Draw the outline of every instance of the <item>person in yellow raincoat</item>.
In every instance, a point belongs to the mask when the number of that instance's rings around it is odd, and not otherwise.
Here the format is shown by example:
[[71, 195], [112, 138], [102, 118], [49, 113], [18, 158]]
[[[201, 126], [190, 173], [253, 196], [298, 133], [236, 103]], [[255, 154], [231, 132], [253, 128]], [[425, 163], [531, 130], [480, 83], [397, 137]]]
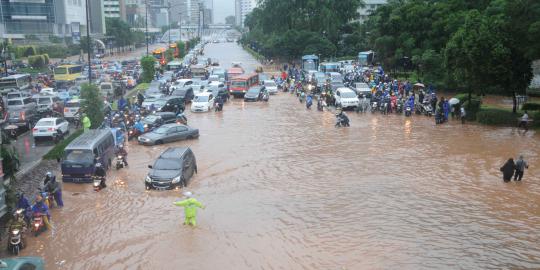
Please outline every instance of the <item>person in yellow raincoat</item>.
[[89, 118], [86, 114], [83, 114], [82, 125], [83, 123], [84, 131], [85, 131], [89, 130], [91, 126], [91, 122]]
[[175, 205], [184, 207], [185, 218], [184, 225], [187, 225], [196, 226], [196, 220], [197, 208], [201, 208], [204, 209], [205, 207], [198, 201], [194, 198], [192, 197], [192, 193], [188, 191], [183, 193], [185, 197], [186, 195], [187, 199], [172, 203]]

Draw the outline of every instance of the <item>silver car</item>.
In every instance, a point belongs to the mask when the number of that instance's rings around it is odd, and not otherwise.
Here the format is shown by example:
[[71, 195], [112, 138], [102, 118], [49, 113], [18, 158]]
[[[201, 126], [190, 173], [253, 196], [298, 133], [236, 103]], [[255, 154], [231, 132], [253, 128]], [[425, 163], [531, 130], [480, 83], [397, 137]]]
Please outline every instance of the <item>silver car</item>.
[[185, 125], [173, 123], [174, 124], [169, 124], [163, 125], [156, 129], [148, 133], [142, 135], [138, 137], [139, 143], [145, 145], [153, 145], [166, 143], [180, 140], [198, 138], [199, 136], [199, 130]]
[[264, 80], [263, 84], [268, 92], [268, 93], [272, 95], [278, 93], [278, 91], [277, 84], [272, 80]]

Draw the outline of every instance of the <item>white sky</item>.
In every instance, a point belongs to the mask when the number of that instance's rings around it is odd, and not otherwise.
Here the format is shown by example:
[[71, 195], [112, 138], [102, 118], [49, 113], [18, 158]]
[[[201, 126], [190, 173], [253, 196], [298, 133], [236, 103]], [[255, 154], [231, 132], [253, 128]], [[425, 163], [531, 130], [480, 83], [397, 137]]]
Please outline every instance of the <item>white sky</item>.
[[214, 17], [214, 23], [224, 23], [226, 17], [232, 15], [234, 16], [234, 4], [235, 0], [213, 0], [214, 2], [214, 9], [213, 13]]

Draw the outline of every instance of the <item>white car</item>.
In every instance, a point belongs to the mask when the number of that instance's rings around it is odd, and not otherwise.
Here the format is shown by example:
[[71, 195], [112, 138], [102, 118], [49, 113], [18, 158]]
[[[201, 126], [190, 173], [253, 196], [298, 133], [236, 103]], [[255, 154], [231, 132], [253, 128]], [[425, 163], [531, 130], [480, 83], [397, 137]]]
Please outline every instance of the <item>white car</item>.
[[48, 95], [55, 96], [59, 93], [53, 88], [43, 88], [40, 92], [41, 95]]
[[213, 108], [215, 102], [214, 97], [212, 93], [204, 92], [206, 93], [202, 93], [196, 94], [192, 102], [191, 107], [191, 111], [194, 112], [206, 112]]
[[83, 100], [79, 99], [74, 99], [76, 100], [71, 100], [66, 102], [64, 109], [64, 118], [68, 119], [72, 119], [80, 117], [80, 116], [78, 113], [80, 109], [81, 105], [81, 104]]
[[272, 80], [265, 80], [264, 79], [263, 84], [268, 92], [268, 93], [272, 95], [278, 93], [278, 91], [277, 84]]
[[32, 130], [32, 134], [35, 140], [47, 138], [55, 139], [60, 138], [69, 133], [69, 124], [65, 119], [61, 118], [41, 118], [36, 124]]
[[357, 107], [359, 104], [359, 100], [356, 93], [352, 90], [349, 88], [343, 87], [341, 87], [336, 90], [335, 94], [335, 98], [336, 106], [339, 107], [346, 108], [353, 107]]

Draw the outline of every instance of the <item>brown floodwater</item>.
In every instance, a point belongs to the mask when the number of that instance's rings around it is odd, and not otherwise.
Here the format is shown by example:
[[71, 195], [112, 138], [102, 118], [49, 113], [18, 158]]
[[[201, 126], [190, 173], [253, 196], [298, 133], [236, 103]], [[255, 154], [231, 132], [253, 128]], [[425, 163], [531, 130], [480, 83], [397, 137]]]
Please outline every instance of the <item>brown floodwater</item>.
[[[245, 103], [239, 99], [227, 103], [221, 113], [188, 114], [190, 124], [200, 129], [200, 139], [154, 147], [144, 147], [131, 143], [128, 147], [130, 168], [109, 173], [109, 187], [96, 194], [90, 185], [63, 184], [65, 208], [52, 210], [54, 229], [29, 240], [29, 245], [20, 255], [45, 257], [48, 269], [404, 269], [540, 269], [540, 137], [533, 131], [522, 133], [513, 128], [494, 128], [469, 124], [461, 125], [457, 120], [437, 127], [429, 117], [350, 113], [351, 128], [334, 128], [335, 118], [331, 111], [308, 110], [288, 93], [279, 93], [267, 103]], [[190, 146], [196, 155], [199, 173], [193, 178], [188, 188], [208, 208], [199, 211], [197, 228], [182, 226], [183, 210], [171, 203], [180, 199], [182, 191], [144, 191], [144, 178], [155, 157], [168, 146]], [[522, 183], [503, 183], [499, 169], [506, 159], [523, 153], [530, 164]], [[206, 50], [207, 56], [218, 57], [221, 52], [251, 61], [235, 44], [213, 44]]]

